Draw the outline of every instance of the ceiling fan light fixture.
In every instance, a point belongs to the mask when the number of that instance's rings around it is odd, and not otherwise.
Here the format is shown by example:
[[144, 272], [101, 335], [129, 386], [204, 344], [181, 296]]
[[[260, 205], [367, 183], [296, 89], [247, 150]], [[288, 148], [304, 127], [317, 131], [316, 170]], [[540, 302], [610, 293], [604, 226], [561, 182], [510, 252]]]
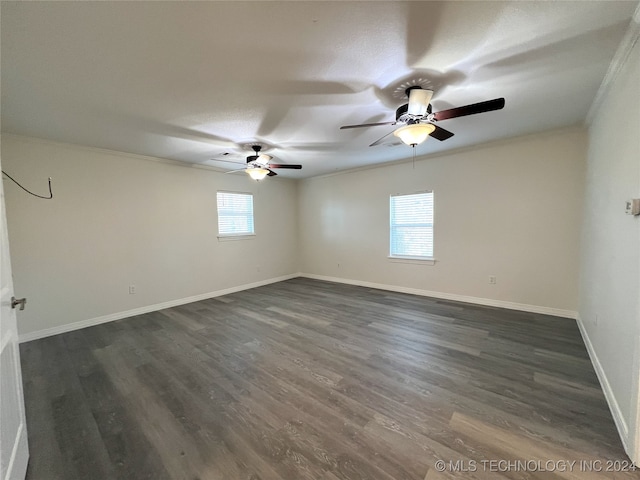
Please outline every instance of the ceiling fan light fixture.
[[268, 175], [269, 171], [269, 170], [259, 167], [261, 168], [249, 168], [245, 169], [245, 170], [253, 180], [259, 181], [263, 179]]
[[427, 113], [428, 106], [431, 100], [433, 93], [433, 91], [420, 88], [411, 88], [408, 92], [409, 100], [407, 113], [411, 115], [421, 116], [425, 116]]
[[399, 128], [393, 132], [393, 135], [401, 139], [404, 144], [411, 146], [415, 146], [424, 142], [435, 129], [434, 125], [427, 123], [417, 123], [413, 124], [409, 124]]

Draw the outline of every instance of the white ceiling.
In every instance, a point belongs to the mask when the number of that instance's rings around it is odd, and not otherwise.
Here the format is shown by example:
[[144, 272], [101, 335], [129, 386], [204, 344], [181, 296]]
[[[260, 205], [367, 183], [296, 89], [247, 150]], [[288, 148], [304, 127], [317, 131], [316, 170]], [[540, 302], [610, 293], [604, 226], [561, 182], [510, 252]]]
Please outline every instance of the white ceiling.
[[582, 123], [638, 3], [634, 1], [525, 2], [1, 2], [2, 130], [8, 132], [230, 169], [233, 165], [210, 161], [249, 142], [264, 142], [279, 163], [302, 163], [303, 170], [278, 171], [284, 176], [299, 178], [411, 157], [411, 148], [403, 145], [368, 147], [370, 143], [393, 130], [391, 125], [340, 131], [340, 125], [393, 120], [395, 109], [405, 101], [396, 93], [414, 81], [434, 87], [433, 111], [505, 96], [505, 110], [443, 121], [439, 124], [456, 135], [443, 143], [431, 138], [416, 149], [419, 156], [498, 139]]

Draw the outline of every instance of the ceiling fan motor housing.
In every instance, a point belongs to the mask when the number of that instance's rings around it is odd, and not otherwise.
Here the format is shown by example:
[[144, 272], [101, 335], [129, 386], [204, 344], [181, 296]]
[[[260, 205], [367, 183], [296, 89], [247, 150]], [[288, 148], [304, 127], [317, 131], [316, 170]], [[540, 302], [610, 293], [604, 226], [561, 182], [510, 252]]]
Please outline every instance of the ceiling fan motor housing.
[[431, 104], [428, 105], [427, 110], [427, 116], [417, 115], [413, 115], [408, 113], [408, 104], [402, 104], [396, 111], [396, 122], [399, 123], [411, 124], [419, 122], [422, 120], [432, 121], [430, 117], [432, 113], [432, 109]]
[[258, 160], [262, 146], [258, 144], [252, 144], [251, 147], [255, 153], [255, 155], [248, 156], [246, 159], [248, 164], [249, 163], [250, 163]]

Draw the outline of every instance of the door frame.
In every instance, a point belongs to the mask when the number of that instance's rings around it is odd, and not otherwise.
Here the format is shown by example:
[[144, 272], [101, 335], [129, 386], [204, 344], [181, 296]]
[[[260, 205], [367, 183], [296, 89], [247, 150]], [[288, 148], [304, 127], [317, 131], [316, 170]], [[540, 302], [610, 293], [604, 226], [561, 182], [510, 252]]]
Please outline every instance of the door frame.
[[[0, 299], [2, 303], [0, 310], [0, 357], [4, 363], [11, 362], [11, 370], [5, 371], [13, 375], [6, 375], [1, 378], [0, 403], [5, 404], [2, 408], [2, 415], [4, 421], [13, 419], [17, 413], [19, 422], [15, 431], [15, 437], [8, 439], [14, 443], [10, 445], [0, 444], [0, 455], [7, 460], [2, 466], [4, 473], [4, 480], [21, 480], [25, 478], [29, 457], [27, 428], [21, 370], [19, 341], [17, 327], [17, 316], [12, 303], [12, 298], [14, 294], [6, 216], [4, 189], [3, 181], [0, 181], [0, 240], [2, 271], [0, 286]], [[15, 428], [14, 421], [10, 425]]]

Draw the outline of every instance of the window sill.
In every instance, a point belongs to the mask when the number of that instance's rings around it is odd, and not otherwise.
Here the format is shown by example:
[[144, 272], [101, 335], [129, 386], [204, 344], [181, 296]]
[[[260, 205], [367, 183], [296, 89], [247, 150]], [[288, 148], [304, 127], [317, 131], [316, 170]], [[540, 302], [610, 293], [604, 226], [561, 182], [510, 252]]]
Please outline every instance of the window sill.
[[240, 235], [228, 235], [218, 236], [218, 241], [227, 241], [244, 240], [248, 240], [252, 239], [257, 235], [253, 234], [244, 234]]
[[416, 257], [410, 257], [392, 256], [388, 256], [389, 261], [393, 263], [402, 263], [422, 265], [435, 265], [436, 261], [436, 258]]

